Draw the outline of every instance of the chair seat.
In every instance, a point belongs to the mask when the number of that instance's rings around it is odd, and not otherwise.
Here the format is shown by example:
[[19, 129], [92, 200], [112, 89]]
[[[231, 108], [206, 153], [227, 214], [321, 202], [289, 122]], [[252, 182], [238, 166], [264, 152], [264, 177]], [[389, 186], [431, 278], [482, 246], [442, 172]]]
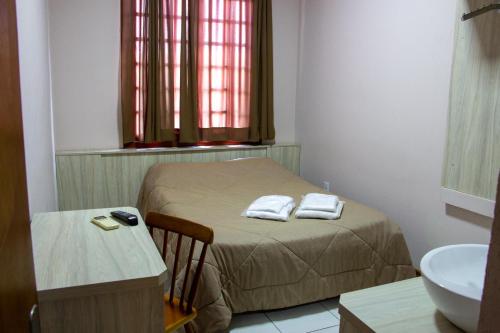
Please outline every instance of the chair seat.
[[169, 295], [165, 293], [164, 298], [164, 320], [165, 332], [172, 332], [183, 326], [194, 319], [197, 315], [197, 310], [193, 307], [192, 311], [189, 315], [180, 310], [179, 299], [174, 297], [172, 304], [169, 301]]

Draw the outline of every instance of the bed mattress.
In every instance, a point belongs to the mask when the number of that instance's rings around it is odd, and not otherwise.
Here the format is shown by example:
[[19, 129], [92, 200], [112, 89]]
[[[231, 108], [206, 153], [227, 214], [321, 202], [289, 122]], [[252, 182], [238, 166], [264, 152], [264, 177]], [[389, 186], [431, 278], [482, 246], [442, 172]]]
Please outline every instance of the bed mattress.
[[[283, 308], [337, 296], [341, 293], [413, 277], [415, 273], [404, 238], [399, 227], [380, 212], [351, 200], [341, 197], [346, 202], [340, 219], [334, 221], [290, 218], [289, 222], [279, 222], [242, 217], [241, 213], [253, 200], [262, 195], [279, 194], [292, 196], [298, 205], [305, 194], [322, 190], [290, 172], [272, 160], [263, 158], [253, 158], [232, 161], [205, 163], [181, 163], [159, 164], [152, 167], [145, 177], [138, 201], [138, 206], [143, 216], [152, 211], [184, 218], [212, 227], [215, 235], [214, 242], [207, 253], [206, 261], [194, 306], [199, 310], [194, 326], [198, 332], [217, 332], [228, 327], [233, 313]], [[175, 248], [175, 238], [169, 237], [167, 267], [172, 267], [173, 252]], [[162, 237], [155, 237], [157, 242], [160, 247]], [[190, 242], [182, 242], [186, 248]], [[177, 278], [182, 279], [184, 275], [180, 273]]]

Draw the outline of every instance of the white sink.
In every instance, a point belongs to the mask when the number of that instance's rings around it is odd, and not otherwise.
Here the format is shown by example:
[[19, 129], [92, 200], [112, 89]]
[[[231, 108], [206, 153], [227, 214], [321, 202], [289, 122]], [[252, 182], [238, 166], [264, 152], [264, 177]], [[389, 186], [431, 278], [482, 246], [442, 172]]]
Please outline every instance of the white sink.
[[467, 332], [476, 332], [478, 321], [484, 281], [488, 249], [488, 245], [470, 244], [461, 244], [441, 247], [430, 251], [422, 258], [420, 265], [425, 286], [431, 298], [441, 313], [453, 323]]

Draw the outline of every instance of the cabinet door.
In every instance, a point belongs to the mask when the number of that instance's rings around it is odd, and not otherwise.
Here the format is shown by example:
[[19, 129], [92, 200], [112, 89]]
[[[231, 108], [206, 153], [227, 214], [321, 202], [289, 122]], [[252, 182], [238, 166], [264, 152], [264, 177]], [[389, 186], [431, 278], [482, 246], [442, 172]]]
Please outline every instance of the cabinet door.
[[499, 331], [500, 323], [500, 297], [499, 293], [500, 287], [500, 175], [499, 173], [497, 188], [495, 213], [492, 229], [488, 258], [485, 281], [481, 305], [480, 317], [478, 333], [486, 333]]
[[21, 109], [17, 30], [15, 0], [0, 0], [0, 174], [0, 332], [30, 332], [30, 313], [36, 301], [36, 292], [29, 220], [29, 214], [26, 177]]

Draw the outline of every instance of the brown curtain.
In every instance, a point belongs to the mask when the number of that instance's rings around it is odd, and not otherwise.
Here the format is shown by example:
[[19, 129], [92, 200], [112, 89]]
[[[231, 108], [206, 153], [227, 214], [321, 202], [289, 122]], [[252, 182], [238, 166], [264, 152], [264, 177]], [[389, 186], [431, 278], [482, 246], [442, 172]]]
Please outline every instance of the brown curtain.
[[205, 0], [207, 4], [200, 9], [200, 17], [202, 21], [207, 22], [199, 26], [199, 36], [203, 36], [198, 42], [199, 66], [198, 74], [199, 89], [198, 112], [200, 116], [199, 126], [201, 130], [201, 137], [203, 141], [234, 141], [245, 142], [249, 141], [251, 74], [251, 67], [253, 0]]
[[135, 121], [136, 117], [135, 113], [134, 96], [134, 71], [135, 55], [134, 51], [135, 35], [135, 0], [122, 0], [121, 5], [121, 48], [120, 71], [120, 80], [121, 82], [120, 91], [122, 122], [122, 132], [123, 144], [127, 144], [136, 140], [135, 133]]
[[[174, 139], [173, 114], [173, 99], [166, 92], [171, 90], [173, 86], [173, 72], [170, 65], [172, 63], [171, 59], [165, 59], [166, 56], [172, 58], [171, 54], [167, 52], [164, 45], [165, 37], [171, 34], [171, 21], [169, 13], [169, 5], [164, 1], [144, 0], [144, 12], [146, 16], [143, 23], [139, 27], [142, 39], [136, 45], [139, 50], [140, 63], [141, 65], [137, 73], [141, 87], [144, 87], [143, 92], [139, 92], [139, 102], [139, 110], [145, 110], [141, 116], [144, 120], [143, 140], [147, 143], [158, 141], [170, 141]], [[168, 17], [164, 20], [164, 16]]]
[[275, 136], [273, 98], [273, 47], [272, 24], [272, 0], [253, 0], [253, 17], [252, 40], [251, 90], [250, 117], [250, 130], [249, 141], [265, 143], [274, 143]]
[[173, 54], [169, 45], [165, 46], [165, 39], [172, 39], [172, 6], [166, 0], [122, 0], [121, 45], [121, 97], [123, 141], [124, 145], [136, 142], [148, 143], [174, 140], [174, 105], [173, 86], [174, 82], [173, 69]]
[[[274, 142], [273, 107], [273, 68], [271, 0], [122, 0], [121, 49], [121, 99], [123, 138], [123, 144], [168, 142], [172, 144], [195, 144], [200, 141], [231, 141], [265, 143]], [[220, 78], [222, 87], [212, 87], [212, 68], [222, 68]], [[220, 64], [214, 56], [214, 49], [222, 45]], [[212, 31], [216, 29], [224, 30], [218, 38]], [[222, 100], [219, 104], [212, 101], [218, 97]], [[243, 31], [245, 24], [252, 27]], [[243, 6], [252, 10], [241, 11]], [[239, 36], [233, 32], [237, 26]], [[243, 70], [250, 74], [244, 77]]]
[[198, 33], [199, 19], [198, 17], [200, 0], [182, 0], [182, 10], [183, 16], [181, 24], [181, 41], [187, 42], [181, 42], [180, 85], [180, 99], [179, 103], [180, 107], [179, 118], [179, 142], [184, 144], [189, 143], [195, 144], [199, 140], [198, 129], [198, 106], [197, 102], [198, 98], [198, 59], [197, 55]]

